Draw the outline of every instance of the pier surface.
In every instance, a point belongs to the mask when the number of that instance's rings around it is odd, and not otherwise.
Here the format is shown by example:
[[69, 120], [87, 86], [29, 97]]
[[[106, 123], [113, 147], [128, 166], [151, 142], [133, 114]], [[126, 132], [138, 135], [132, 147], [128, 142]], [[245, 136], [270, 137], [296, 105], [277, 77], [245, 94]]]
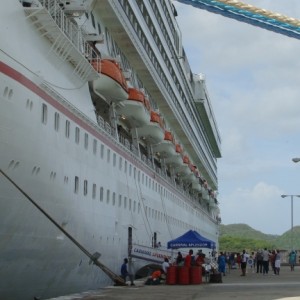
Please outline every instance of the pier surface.
[[251, 300], [255, 299], [268, 300], [282, 299], [287, 300], [300, 300], [300, 266], [295, 267], [295, 271], [291, 272], [289, 267], [285, 266], [281, 268], [280, 276], [275, 275], [271, 272], [267, 275], [253, 273], [250, 269], [244, 278], [240, 276], [241, 270], [230, 270], [223, 279], [223, 283], [206, 283], [203, 276], [203, 283], [198, 285], [167, 285], [163, 284], [154, 286], [144, 285], [144, 281], [135, 281], [136, 286], [120, 287], [108, 287], [94, 291], [90, 291], [85, 293], [60, 297], [50, 299], [53, 300], [114, 300], [120, 299], [125, 300], [139, 299], [144, 300], [164, 300], [168, 299], [185, 300], [207, 299], [214, 300], [230, 300], [234, 299]]

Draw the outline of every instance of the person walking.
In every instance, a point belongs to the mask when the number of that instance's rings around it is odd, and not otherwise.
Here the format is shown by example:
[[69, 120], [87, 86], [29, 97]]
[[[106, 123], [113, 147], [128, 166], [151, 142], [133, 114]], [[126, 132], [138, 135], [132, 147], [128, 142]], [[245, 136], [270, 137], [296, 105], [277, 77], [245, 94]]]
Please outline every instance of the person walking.
[[217, 259], [218, 265], [218, 271], [224, 275], [222, 276], [226, 276], [225, 271], [226, 273], [226, 258], [224, 254], [222, 253], [224, 252], [220, 252], [220, 255], [218, 257], [218, 261]]
[[289, 262], [291, 270], [292, 271], [294, 271], [294, 268], [296, 264], [296, 257], [297, 259], [296, 252], [293, 250], [292, 250], [289, 255]]
[[121, 276], [126, 284], [126, 278], [129, 277], [131, 284], [131, 286], [134, 286], [135, 285], [133, 279], [133, 275], [129, 273], [127, 269], [128, 260], [129, 259], [125, 258], [123, 263], [121, 267]]
[[272, 270], [274, 273], [275, 276], [276, 274], [275, 264], [276, 250], [273, 250], [269, 256], [269, 260], [271, 264]]
[[240, 253], [237, 253], [237, 257], [236, 261], [237, 259], [238, 269], [242, 268], [241, 267], [241, 257]]
[[281, 263], [281, 256], [279, 250], [276, 250], [275, 257], [275, 275], [279, 275]]
[[258, 250], [256, 254], [256, 270], [257, 272], [255, 273], [262, 273], [263, 265], [263, 259], [262, 250]]
[[263, 251], [262, 256], [263, 254], [263, 275], [267, 275], [269, 270], [269, 252], [266, 247]]
[[241, 256], [241, 268], [242, 272], [241, 276], [246, 276], [246, 269], [247, 265], [248, 255], [244, 249]]

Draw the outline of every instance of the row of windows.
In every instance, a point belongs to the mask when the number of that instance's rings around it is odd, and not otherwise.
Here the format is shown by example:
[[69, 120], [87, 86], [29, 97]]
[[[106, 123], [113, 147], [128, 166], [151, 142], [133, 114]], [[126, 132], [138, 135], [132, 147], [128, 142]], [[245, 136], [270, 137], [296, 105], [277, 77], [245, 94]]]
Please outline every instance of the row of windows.
[[[156, 182], [142, 171], [138, 169], [130, 163], [129, 163], [122, 157], [117, 155], [117, 153], [113, 152], [107, 147], [101, 143], [99, 152], [100, 152], [100, 159], [106, 159], [107, 163], [111, 163], [111, 155], [112, 157], [112, 165], [127, 174], [139, 183], [152, 190], [169, 199], [175, 201], [179, 205], [183, 205], [184, 202], [182, 201], [172, 193], [167, 190], [161, 185]], [[71, 136], [71, 132], [72, 132], [70, 120], [61, 120], [59, 112], [54, 112], [54, 130], [58, 133], [61, 129], [61, 123], [64, 122], [64, 130], [65, 136], [68, 140]], [[42, 106], [42, 122], [45, 126], [48, 122], [48, 106], [44, 103]], [[81, 138], [81, 129], [77, 126], [75, 126], [74, 135], [74, 141], [76, 144], [80, 144]], [[90, 137], [88, 133], [84, 132], [83, 146], [87, 151], [89, 148], [89, 143]], [[98, 140], [93, 137], [92, 146], [92, 151], [94, 155], [97, 155], [98, 149]]]
[[[159, 197], [168, 199], [175, 203], [179, 206], [193, 214], [195, 213], [194, 209], [188, 204], [182, 200], [173, 193], [169, 191], [150, 177], [127, 161], [123, 157], [119, 156], [109, 148], [104, 145], [105, 144], [100, 143], [99, 151], [101, 159], [106, 159], [107, 163], [111, 163], [113, 167], [117, 167], [126, 174], [133, 178], [134, 181], [154, 191], [159, 194]], [[72, 128], [70, 120], [61, 118], [60, 112], [54, 112], [54, 129], [57, 133], [61, 131], [61, 122], [64, 126], [63, 131], [67, 139], [71, 138]], [[49, 116], [48, 107], [45, 103], [42, 106], [42, 123], [45, 125], [49, 123], [48, 120]], [[77, 126], [75, 126], [74, 135], [74, 142], [79, 145], [81, 134], [81, 129]], [[92, 153], [97, 156], [98, 150], [98, 141], [96, 138], [92, 138]], [[89, 143], [90, 135], [86, 132], [84, 132], [83, 144], [85, 149], [89, 150]], [[89, 184], [86, 178], [83, 182], [83, 196], [89, 196]], [[125, 207], [129, 206], [130, 209], [136, 210], [136, 203], [133, 204], [130, 198], [127, 205], [127, 199], [125, 196], [123, 203]], [[115, 192], [111, 195], [108, 189], [105, 200], [110, 201], [110, 196], [114, 205], [115, 205], [116, 197]], [[97, 187], [95, 183], [92, 184], [91, 192], [92, 198], [97, 198]], [[79, 178], [75, 177], [74, 191], [77, 195], [79, 192]], [[104, 200], [104, 193], [103, 188], [100, 188], [99, 195], [100, 202]], [[118, 205], [121, 206], [122, 200], [119, 195]], [[144, 193], [145, 193], [145, 190], [140, 190]], [[112, 154], [112, 162], [111, 161], [111, 152]]]
[[[102, 185], [99, 189], [99, 195], [97, 195], [97, 184], [93, 182], [92, 187], [92, 191], [91, 191], [93, 200], [98, 198], [100, 202], [106, 202], [106, 204], [110, 204], [117, 207], [127, 209], [134, 212], [141, 213], [141, 205], [136, 201], [116, 193], [112, 192], [108, 189], [105, 191]], [[144, 209], [144, 213], [146, 217], [155, 219], [162, 222], [165, 221], [173, 225], [180, 226], [186, 228], [190, 228], [190, 224], [181, 221], [174, 217], [170, 216], [152, 208], [145, 206]], [[75, 176], [74, 185], [74, 193], [79, 194], [80, 190], [80, 180], [78, 176]], [[88, 180], [84, 179], [83, 182], [83, 195], [86, 196], [89, 194], [88, 187]]]

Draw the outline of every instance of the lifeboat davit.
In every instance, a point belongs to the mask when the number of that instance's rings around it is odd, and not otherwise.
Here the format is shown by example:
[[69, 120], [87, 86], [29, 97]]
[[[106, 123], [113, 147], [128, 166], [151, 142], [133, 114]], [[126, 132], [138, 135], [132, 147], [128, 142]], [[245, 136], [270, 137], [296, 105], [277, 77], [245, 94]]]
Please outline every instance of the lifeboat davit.
[[150, 103], [148, 99], [146, 99], [144, 94], [140, 91], [134, 88], [128, 88], [128, 99], [119, 103], [121, 104], [116, 108], [118, 113], [125, 119], [129, 120], [133, 127], [141, 127], [149, 123], [150, 119]]
[[162, 141], [164, 137], [163, 121], [158, 112], [151, 111], [150, 116], [150, 122], [148, 122], [148, 124], [143, 126], [139, 128], [137, 128], [138, 135], [141, 139], [145, 140], [149, 143], [152, 144], [156, 144]]
[[195, 170], [194, 174], [196, 179], [195, 182], [193, 179], [192, 184], [192, 189], [196, 190], [196, 191], [200, 192], [202, 191], [202, 187], [200, 183], [200, 174], [198, 170]]
[[176, 171], [182, 175], [182, 176], [187, 175], [189, 175], [191, 173], [190, 166], [189, 168], [190, 161], [187, 155], [185, 155], [184, 157], [183, 155], [182, 161], [182, 165], [179, 167], [178, 167]]
[[164, 140], [160, 143], [156, 145], [152, 146], [154, 151], [159, 153], [161, 157], [166, 157], [175, 155], [176, 153], [175, 141], [173, 136], [171, 132], [169, 131], [165, 131], [165, 133]]
[[171, 156], [168, 156], [165, 160], [166, 163], [172, 165], [176, 167], [177, 166], [181, 165], [183, 161], [182, 157], [182, 153], [183, 151], [181, 146], [179, 145], [181, 144], [176, 144], [175, 147], [175, 154]]
[[209, 201], [210, 195], [209, 197], [208, 189], [202, 186], [202, 198], [207, 201]]
[[199, 182], [193, 182], [192, 185], [192, 189], [197, 190], [195, 191], [201, 192], [202, 190], [202, 188]]
[[104, 97], [114, 102], [125, 101], [128, 97], [128, 90], [127, 83], [119, 64], [115, 60], [111, 59], [101, 59], [100, 62], [95, 60], [91, 62], [91, 63], [95, 70], [102, 74], [100, 77], [92, 82], [93, 89], [96, 94]]
[[191, 172], [187, 174], [184, 178], [184, 180], [189, 181], [192, 183], [199, 183], [199, 179], [196, 176], [196, 166], [192, 165], [194, 164], [189, 164], [189, 168]]

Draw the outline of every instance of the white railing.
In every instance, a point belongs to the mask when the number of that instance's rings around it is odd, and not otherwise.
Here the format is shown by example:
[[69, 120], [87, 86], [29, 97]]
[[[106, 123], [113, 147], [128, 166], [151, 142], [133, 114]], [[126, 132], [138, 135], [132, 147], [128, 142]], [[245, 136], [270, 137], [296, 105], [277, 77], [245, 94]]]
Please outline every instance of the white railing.
[[99, 69], [101, 65], [100, 62], [101, 59], [100, 54], [96, 49], [91, 46], [84, 36], [85, 34], [78, 25], [74, 22], [70, 16], [66, 15], [64, 11], [57, 0], [33, 0], [31, 7], [25, 7], [25, 11], [28, 17], [38, 29], [42, 36], [45, 36], [52, 44], [51, 49], [64, 61], [68, 61], [74, 65], [75, 69], [74, 73], [78, 75], [85, 80], [89, 80], [96, 79], [100, 71]]

